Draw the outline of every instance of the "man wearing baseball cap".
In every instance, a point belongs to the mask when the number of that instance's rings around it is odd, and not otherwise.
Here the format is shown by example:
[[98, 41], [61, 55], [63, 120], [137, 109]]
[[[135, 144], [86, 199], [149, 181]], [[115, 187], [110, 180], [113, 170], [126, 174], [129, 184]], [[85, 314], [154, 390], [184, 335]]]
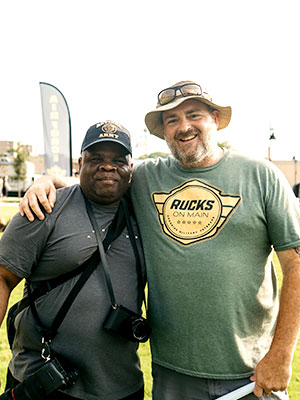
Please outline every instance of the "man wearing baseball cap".
[[[292, 358], [299, 334], [300, 316], [300, 217], [298, 204], [286, 179], [270, 162], [256, 160], [218, 146], [218, 130], [226, 128], [231, 118], [231, 107], [217, 105], [201, 85], [192, 81], [183, 81], [159, 91], [156, 109], [146, 114], [145, 121], [149, 131], [167, 142], [173, 156], [140, 164], [134, 170], [132, 186], [132, 198], [143, 241], [149, 286], [149, 309], [152, 325], [151, 348], [153, 364], [153, 400], [209, 400], [223, 395], [252, 381], [256, 382], [254, 393], [244, 399], [289, 399], [286, 390], [290, 379]], [[272, 260], [273, 248], [277, 254], [283, 273], [280, 303], [278, 301], [276, 276]], [[35, 197], [32, 190], [23, 204], [27, 215], [30, 196]], [[42, 202], [49, 211], [49, 203]]]
[[[136, 223], [132, 215], [122, 226], [121, 211], [124, 207], [124, 197], [131, 179], [132, 168], [131, 159], [131, 143], [129, 133], [123, 126], [108, 121], [93, 125], [88, 130], [82, 144], [82, 153], [79, 159], [80, 184], [58, 190], [56, 205], [52, 213], [45, 215], [45, 222], [36, 220], [31, 224], [19, 215], [14, 216], [0, 242], [0, 304], [6, 304], [11, 290], [24, 278], [33, 291], [40, 288], [39, 282], [44, 280], [51, 289], [35, 302], [38, 316], [47, 329], [62, 309], [66, 297], [90, 264], [85, 265], [97, 249], [97, 229], [105, 247], [111, 283], [116, 302], [140, 315], [144, 276], [142, 250]], [[126, 339], [119, 333], [104, 329], [104, 324], [112, 310], [111, 289], [108, 284], [107, 272], [104, 268], [104, 261], [97, 266], [99, 259], [92, 274], [81, 289], [54, 337], [49, 340], [50, 352], [69, 361], [80, 373], [73, 385], [54, 392], [46, 399], [81, 399], [142, 400], [144, 396], [143, 377], [137, 353], [138, 343]], [[30, 307], [27, 306], [15, 319], [16, 334], [13, 343], [6, 389], [10, 390], [39, 372], [45, 362], [41, 356], [43, 341]], [[0, 322], [5, 317], [6, 305], [0, 310]], [[89, 217], [88, 204], [98, 229]], [[57, 286], [52, 284], [54, 278], [62, 279]], [[132, 240], [138, 248], [132, 248]], [[140, 267], [138, 271], [138, 258]]]

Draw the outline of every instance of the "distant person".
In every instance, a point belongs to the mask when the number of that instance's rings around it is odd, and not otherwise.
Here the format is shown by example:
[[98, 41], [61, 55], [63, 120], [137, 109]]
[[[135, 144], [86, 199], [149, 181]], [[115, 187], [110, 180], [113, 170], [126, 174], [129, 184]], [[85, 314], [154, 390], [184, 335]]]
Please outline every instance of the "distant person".
[[8, 195], [8, 191], [10, 187], [9, 186], [7, 181], [7, 177], [5, 176], [1, 179], [3, 179], [2, 184], [2, 197], [4, 198]]
[[300, 186], [299, 182], [297, 185], [296, 183], [293, 187], [293, 191], [296, 197], [299, 198], [300, 196], [300, 191], [299, 193]]
[[[218, 146], [218, 131], [227, 127], [231, 118], [231, 108], [215, 104], [206, 90], [196, 82], [182, 81], [160, 91], [156, 108], [145, 116], [145, 121], [149, 131], [167, 142], [173, 156], [139, 164], [134, 171], [132, 186], [132, 196], [144, 246], [149, 288], [149, 308], [152, 326], [151, 346], [153, 365], [153, 400], [203, 400], [214, 399], [252, 381], [256, 382], [254, 393], [244, 399], [289, 399], [286, 390], [290, 380], [292, 360], [299, 335], [300, 319], [300, 215], [298, 203], [287, 181], [281, 172], [269, 162], [256, 160]], [[21, 205], [21, 211], [33, 219], [28, 204], [39, 217], [43, 218], [36, 196], [48, 212], [56, 198], [52, 182], [45, 178], [29, 191]], [[278, 285], [272, 258], [274, 248], [284, 274], [280, 300], [278, 305]], [[251, 111], [255, 119], [255, 103]]]
[[3, 184], [4, 182], [2, 177], [0, 177], [0, 200], [2, 198], [3, 194]]
[[[0, 242], [0, 323], [4, 318], [10, 293], [22, 279], [26, 279], [26, 288], [30, 287], [32, 292], [48, 288], [35, 303], [37, 313], [42, 325], [38, 321], [30, 305], [23, 309], [15, 320], [16, 335], [14, 339], [6, 389], [13, 389], [38, 371], [45, 363], [41, 355], [45, 351], [68, 360], [78, 370], [80, 375], [72, 386], [53, 393], [49, 399], [120, 400], [142, 400], [144, 396], [143, 377], [137, 352], [138, 342], [129, 341], [118, 332], [110, 331], [112, 323], [105, 328], [105, 321], [114, 319], [113, 311], [119, 309], [111, 301], [107, 275], [101, 261], [78, 294], [54, 337], [51, 336], [52, 324], [70, 292], [89, 265], [91, 256], [97, 254], [97, 235], [87, 213], [85, 200], [92, 210], [102, 240], [107, 242], [107, 256], [114, 295], [117, 303], [140, 315], [144, 278], [142, 248], [134, 216], [130, 214], [130, 202], [126, 193], [131, 179], [132, 169], [131, 156], [132, 152], [129, 132], [123, 127], [109, 121], [90, 126], [83, 141], [79, 161], [80, 183], [58, 191], [54, 213], [46, 215], [46, 223], [37, 220], [30, 224], [18, 214], [11, 221]], [[132, 326], [132, 339], [139, 338], [143, 332], [134, 334]], [[129, 313], [126, 321], [136, 321]], [[53, 286], [53, 279], [60, 284]], [[137, 319], [136, 325], [140, 330], [140, 324]], [[122, 328], [122, 334], [128, 330]]]

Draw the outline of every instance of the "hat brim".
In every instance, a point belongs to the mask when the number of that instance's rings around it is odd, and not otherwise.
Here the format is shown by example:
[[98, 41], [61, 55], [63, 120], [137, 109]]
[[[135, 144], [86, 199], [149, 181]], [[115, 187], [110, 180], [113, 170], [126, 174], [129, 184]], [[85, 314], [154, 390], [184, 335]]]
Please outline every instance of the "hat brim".
[[116, 143], [128, 151], [128, 152], [132, 157], [132, 149], [128, 147], [128, 146], [123, 143], [120, 142], [120, 141], [113, 138], [110, 138], [106, 137], [108, 138], [103, 138], [96, 140], [88, 145], [82, 148], [81, 151], [85, 151], [86, 150], [92, 146], [98, 143], [108, 142], [112, 142]]
[[146, 114], [145, 118], [145, 122], [148, 129], [150, 133], [164, 140], [164, 132], [161, 113], [164, 111], [170, 110], [178, 106], [184, 102], [188, 100], [194, 99], [203, 103], [219, 111], [220, 119], [218, 129], [219, 130], [223, 129], [227, 127], [231, 119], [232, 110], [230, 106], [223, 107], [215, 104], [212, 102], [202, 97], [196, 96], [190, 96], [186, 97], [181, 97], [163, 106], [159, 106], [157, 109]]

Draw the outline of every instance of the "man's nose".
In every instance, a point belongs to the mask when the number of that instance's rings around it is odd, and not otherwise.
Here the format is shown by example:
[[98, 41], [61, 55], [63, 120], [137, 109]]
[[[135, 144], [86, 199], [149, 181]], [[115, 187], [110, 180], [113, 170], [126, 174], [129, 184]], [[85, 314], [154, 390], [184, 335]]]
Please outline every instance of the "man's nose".
[[116, 166], [113, 162], [109, 161], [104, 161], [99, 165], [99, 169], [103, 171], [108, 171], [110, 172], [115, 171], [117, 170]]
[[189, 120], [185, 117], [180, 120], [179, 129], [180, 132], [186, 132], [191, 128], [191, 124]]

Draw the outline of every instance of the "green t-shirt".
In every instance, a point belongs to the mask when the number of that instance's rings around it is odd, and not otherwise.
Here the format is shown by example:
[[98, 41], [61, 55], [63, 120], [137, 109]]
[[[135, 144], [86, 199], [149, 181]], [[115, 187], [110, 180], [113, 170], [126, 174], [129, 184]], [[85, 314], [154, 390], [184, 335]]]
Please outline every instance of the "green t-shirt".
[[300, 246], [300, 223], [299, 206], [289, 184], [279, 170], [269, 162], [253, 160], [228, 150], [216, 165], [204, 168], [183, 168], [171, 157], [141, 164], [136, 167], [132, 188], [133, 199], [141, 233], [145, 253], [149, 291], [149, 314], [153, 328], [151, 343], [153, 362], [189, 375], [221, 379], [232, 379], [250, 376], [257, 363], [269, 349], [274, 330], [278, 308], [277, 280], [272, 262], [272, 248], [278, 251]]

